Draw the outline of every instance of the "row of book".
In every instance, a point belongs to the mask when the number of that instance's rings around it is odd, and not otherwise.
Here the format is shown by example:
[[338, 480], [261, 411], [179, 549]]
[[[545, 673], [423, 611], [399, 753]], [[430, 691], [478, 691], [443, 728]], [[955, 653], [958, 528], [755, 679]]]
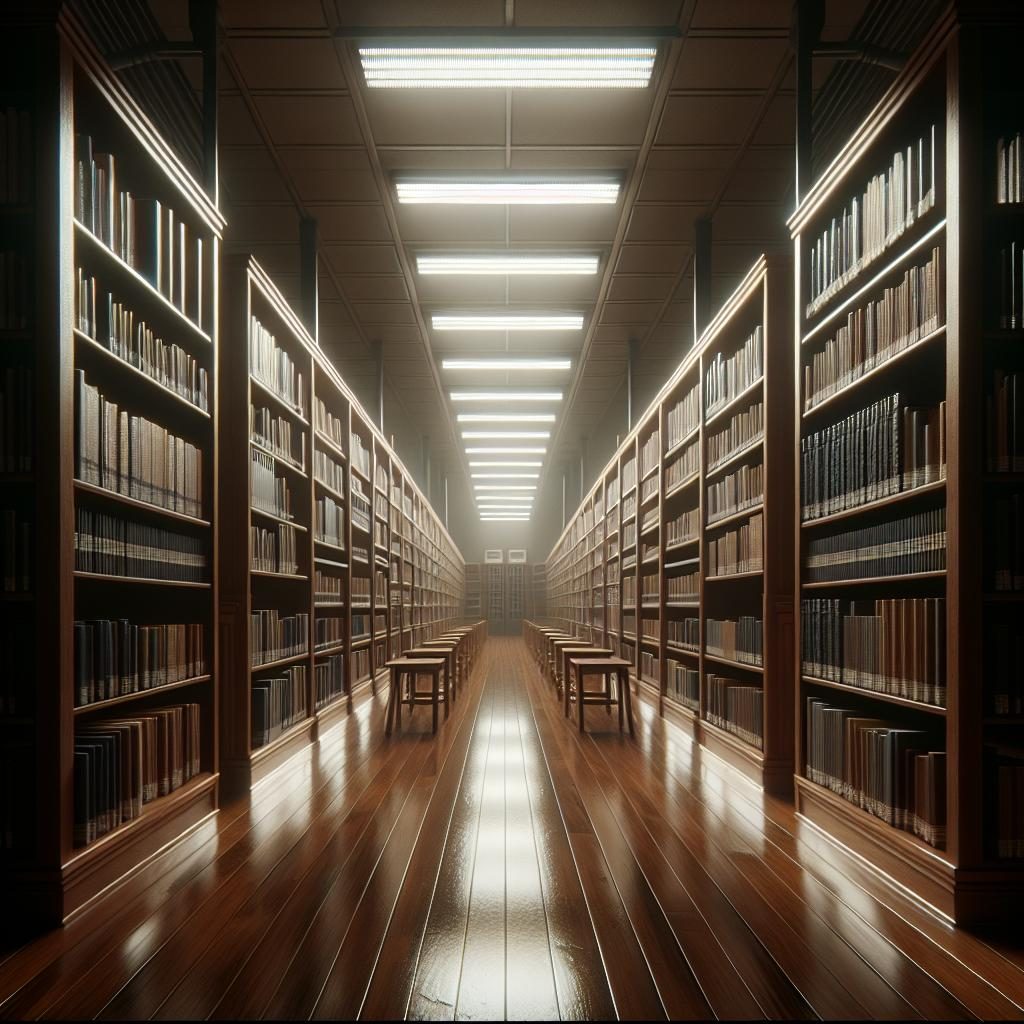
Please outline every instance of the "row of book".
[[278, 345], [275, 337], [254, 315], [250, 319], [249, 345], [250, 369], [253, 378], [279, 398], [283, 402], [301, 416], [305, 415], [306, 401], [304, 377], [289, 354]]
[[83, 370], [76, 369], [75, 473], [79, 480], [159, 507], [197, 517], [203, 513], [203, 453], [196, 445], [172, 433], [161, 425], [138, 415], [133, 415], [105, 397], [97, 387], [88, 384]]
[[76, 728], [73, 752], [73, 782], [74, 786], [73, 839], [75, 846], [82, 847], [141, 815], [145, 804], [172, 793], [201, 772], [200, 706], [193, 703], [149, 711], [143, 714], [79, 723]]
[[621, 582], [622, 604], [626, 606], [633, 606], [636, 602], [636, 577], [632, 575], [627, 576], [623, 576]]
[[763, 464], [759, 463], [741, 465], [737, 470], [710, 484], [707, 488], [705, 509], [708, 524], [761, 504], [763, 500], [764, 479]]
[[318, 567], [315, 568], [314, 599], [317, 603], [342, 603], [345, 599], [345, 592], [344, 577], [334, 572], [325, 571]]
[[346, 539], [344, 519], [344, 506], [328, 495], [316, 497], [315, 508], [315, 539], [339, 548], [344, 548], [346, 544]]
[[342, 417], [336, 416], [328, 409], [322, 398], [315, 396], [313, 405], [314, 421], [314, 427], [317, 432], [328, 439], [339, 449], [343, 452], [347, 449], [346, 436], [348, 432], [346, 422]]
[[668, 619], [666, 637], [668, 643], [694, 651], [695, 653], [699, 651], [700, 641], [700, 633], [699, 620], [694, 617], [686, 617], [681, 619]]
[[353, 605], [356, 606], [362, 605], [369, 606], [371, 594], [371, 582], [369, 576], [359, 576], [353, 575], [351, 579], [351, 596]]
[[[699, 388], [695, 386], [673, 405], [666, 414], [666, 449], [670, 451], [684, 438], [694, 431], [700, 423], [700, 399]], [[609, 498], [609, 508], [612, 503]]]
[[692, 478], [699, 470], [700, 446], [699, 441], [695, 440], [684, 449], [681, 454], [666, 467], [665, 474], [665, 489], [666, 495], [682, 483]]
[[642, 649], [640, 655], [640, 677], [652, 683], [657, 686], [660, 686], [658, 658], [655, 655]]
[[672, 658], [668, 658], [666, 662], [667, 684], [666, 695], [674, 701], [696, 712], [700, 710], [700, 688], [699, 673], [697, 669], [691, 668]]
[[126, 620], [95, 619], [73, 622], [74, 648], [75, 706], [82, 706], [164, 686], [206, 675], [205, 633], [203, 623], [165, 624], [137, 624]]
[[659, 574], [655, 573], [641, 576], [641, 603], [645, 604], [652, 603], [657, 603], [659, 594]]
[[252, 748], [256, 749], [273, 741], [289, 728], [307, 716], [307, 669], [305, 665], [291, 666], [277, 675], [255, 678], [252, 683], [251, 695], [252, 705]]
[[806, 522], [944, 479], [946, 458], [945, 401], [933, 406], [902, 405], [900, 393], [895, 393], [851, 414], [838, 423], [801, 438], [801, 513]]
[[665, 540], [666, 548], [694, 540], [699, 536], [699, 509], [693, 508], [683, 512], [667, 522]]
[[371, 634], [371, 616], [367, 614], [353, 612], [351, 615], [351, 637], [353, 641], [367, 637]]
[[807, 543], [804, 561], [805, 582], [826, 582], [940, 571], [946, 568], [946, 538], [945, 505], [936, 509], [826, 537], [814, 538]]
[[1012, 239], [999, 249], [999, 290], [998, 327], [1005, 330], [1018, 330], [1024, 327], [1024, 240]]
[[183, 314], [198, 325], [203, 323], [206, 313], [203, 289], [204, 240], [168, 205], [155, 198], [136, 195], [120, 188], [114, 154], [96, 151], [91, 136], [79, 133], [75, 137], [76, 178], [74, 204], [74, 217], [123, 261], [135, 270]]
[[27, 330], [32, 322], [32, 285], [34, 278], [29, 262], [22, 250], [3, 244], [0, 248], [0, 330], [21, 331]]
[[993, 371], [993, 384], [991, 392], [986, 396], [986, 471], [990, 473], [1024, 472], [1024, 371], [1008, 371], [998, 368]]
[[205, 582], [208, 566], [207, 543], [205, 538], [126, 520], [120, 517], [80, 506], [75, 509], [76, 525], [74, 540], [75, 570], [81, 572], [179, 582]]
[[79, 331], [100, 344], [113, 355], [202, 411], [209, 411], [209, 381], [207, 369], [186, 349], [176, 343], [165, 342], [148, 323], [123, 301], [115, 300], [113, 292], [106, 291], [101, 301], [98, 292], [97, 280], [78, 267], [76, 271], [76, 324]]
[[994, 529], [991, 535], [986, 568], [989, 584], [997, 592], [1024, 591], [1024, 493], [1016, 491], [1010, 494], [997, 496], [993, 503]]
[[339, 494], [345, 494], [345, 467], [324, 450], [318, 448], [314, 450], [313, 459], [314, 476], [317, 481]]
[[893, 696], [946, 707], [946, 607], [944, 598], [907, 598], [849, 601], [831, 597], [801, 600], [801, 655], [803, 672], [810, 676]]
[[763, 714], [764, 696], [762, 687], [750, 685], [722, 675], [707, 673], [705, 677], [706, 689], [706, 703], [705, 716], [707, 721], [737, 736], [746, 743], [759, 749], [763, 748]]
[[1017, 132], [1012, 136], [999, 136], [996, 145], [996, 200], [997, 204], [1019, 203], [1024, 202], [1024, 176], [1021, 164], [1021, 148], [1022, 144], [1021, 133]]
[[258, 572], [294, 575], [298, 574], [298, 552], [297, 533], [293, 526], [278, 524], [265, 528], [254, 525], [250, 526], [251, 569]]
[[270, 409], [250, 404], [250, 438], [253, 443], [270, 452], [276, 457], [304, 472], [306, 464], [306, 433], [285, 417], [272, 413]]
[[33, 518], [24, 508], [0, 508], [0, 579], [4, 593], [27, 593], [31, 591], [34, 579], [33, 531]]
[[880, 296], [850, 310], [841, 325], [804, 367], [803, 400], [805, 412], [810, 410], [938, 329], [946, 318], [942, 285], [942, 255], [940, 247], [935, 246], [926, 263], [908, 268], [897, 283], [882, 288]]
[[660, 639], [660, 627], [659, 620], [655, 618], [642, 617], [641, 622], [641, 634], [644, 638], [657, 641]]
[[309, 613], [301, 613], [282, 616], [278, 609], [254, 609], [250, 614], [249, 640], [250, 644], [250, 666], [255, 667], [308, 652], [309, 624]]
[[34, 190], [33, 126], [31, 112], [8, 103], [0, 112], [0, 203], [17, 205], [31, 203]]
[[763, 570], [763, 514], [757, 512], [735, 529], [726, 531], [720, 536], [708, 541], [706, 576], [711, 577], [719, 577]]
[[360, 682], [370, 675], [371, 667], [371, 651], [367, 648], [352, 652], [352, 668], [353, 678], [356, 683]]
[[334, 654], [317, 660], [314, 666], [314, 691], [315, 709], [320, 710], [345, 692], [345, 654]]
[[755, 616], [740, 616], [735, 620], [719, 620], [708, 618], [705, 623], [705, 649], [707, 653], [734, 661], [755, 666], [763, 665], [763, 621]]
[[710, 417], [763, 376], [763, 329], [759, 324], [739, 348], [727, 358], [722, 352], [717, 352], [710, 361], [705, 371], [705, 417]]
[[695, 602], [699, 599], [699, 572], [691, 572], [674, 576], [666, 577], [665, 601], [670, 604], [684, 602], [684, 603]]
[[747, 409], [735, 414], [725, 428], [707, 437], [707, 468], [710, 472], [742, 451], [753, 447], [763, 439], [764, 427], [763, 403], [759, 401]]
[[645, 502], [650, 498], [658, 493], [659, 489], [659, 477], [656, 473], [643, 480], [641, 487], [641, 503]]
[[[637, 480], [637, 467], [636, 456], [632, 455], [622, 466], [621, 474], [622, 486], [622, 494], [625, 496], [631, 489], [635, 487]], [[625, 518], [626, 513], [624, 508], [623, 515]]]
[[371, 527], [371, 508], [369, 500], [362, 488], [360, 481], [356, 477], [352, 477], [350, 483], [350, 490], [349, 494], [351, 506], [352, 524], [369, 534]]
[[10, 474], [32, 472], [35, 464], [34, 395], [34, 369], [28, 361], [13, 361], [0, 368], [0, 472]]
[[285, 477], [276, 475], [275, 466], [275, 457], [254, 448], [251, 453], [250, 500], [253, 508], [282, 519], [292, 520], [294, 517], [291, 492]]
[[646, 440], [641, 447], [640, 455], [641, 478], [646, 477], [658, 464], [660, 457], [660, 434], [656, 429]]
[[369, 449], [364, 443], [360, 435], [353, 433], [349, 436], [351, 440], [350, 449], [350, 456], [353, 467], [362, 474], [365, 480], [369, 481], [370, 477], [371, 458]]
[[314, 642], [316, 650], [337, 646], [344, 641], [344, 619], [339, 616], [318, 616], [315, 620]]
[[895, 152], [887, 168], [869, 179], [862, 194], [852, 196], [836, 217], [830, 219], [808, 252], [809, 294], [805, 315], [811, 318], [835, 295], [902, 236], [916, 221], [934, 207], [936, 200], [936, 127], [933, 123], [928, 132], [906, 147]]
[[934, 737], [922, 730], [906, 728], [890, 720], [869, 717], [857, 710], [833, 706], [817, 698], [808, 698], [806, 709], [806, 776], [813, 782], [829, 789], [893, 827], [910, 832], [936, 848], [944, 848], [946, 817], [946, 753], [932, 748], [937, 745]]

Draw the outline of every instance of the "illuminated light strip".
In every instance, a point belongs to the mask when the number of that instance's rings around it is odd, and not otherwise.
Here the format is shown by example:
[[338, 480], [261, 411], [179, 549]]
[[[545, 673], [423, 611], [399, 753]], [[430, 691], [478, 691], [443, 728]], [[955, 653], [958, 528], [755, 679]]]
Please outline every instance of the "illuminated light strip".
[[599, 261], [596, 255], [569, 256], [522, 254], [510, 252], [490, 255], [417, 255], [417, 270], [422, 275], [593, 275], [597, 273]]
[[550, 431], [463, 431], [461, 435], [464, 440], [507, 439], [518, 439], [522, 440], [531, 439], [550, 439]]
[[542, 468], [542, 461], [526, 461], [472, 460], [468, 464], [473, 468]]
[[458, 423], [554, 423], [556, 418], [555, 414], [548, 413], [528, 414], [478, 413], [480, 414], [458, 414], [457, 419]]
[[526, 455], [542, 455], [546, 454], [546, 447], [468, 447], [465, 452], [469, 455], [523, 454]]
[[433, 314], [431, 323], [434, 330], [441, 331], [541, 331], [582, 330], [585, 318], [580, 314], [494, 314]]
[[487, 473], [481, 473], [475, 472], [471, 474], [473, 479], [538, 479], [540, 474], [536, 472], [498, 473], [491, 472]]
[[452, 371], [468, 370], [483, 371], [569, 371], [573, 365], [570, 358], [451, 358], [442, 360], [442, 369]]
[[454, 402], [499, 402], [503, 401], [518, 402], [547, 401], [552, 402], [562, 401], [563, 393], [559, 391], [517, 392], [496, 391], [450, 391], [450, 399]]
[[609, 205], [618, 202], [620, 182], [609, 180], [516, 180], [507, 178], [503, 180], [483, 179], [473, 181], [405, 179], [395, 179], [397, 201], [402, 204], [490, 205]]

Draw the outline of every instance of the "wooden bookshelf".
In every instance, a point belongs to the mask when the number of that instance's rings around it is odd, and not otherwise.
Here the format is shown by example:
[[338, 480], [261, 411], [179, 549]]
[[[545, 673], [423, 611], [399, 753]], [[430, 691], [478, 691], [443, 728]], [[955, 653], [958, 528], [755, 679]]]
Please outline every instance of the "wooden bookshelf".
[[[16, 130], [23, 194], [0, 196], [0, 206], [20, 213], [5, 225], [5, 249], [19, 255], [6, 263], [3, 366], [24, 375], [16, 401], [23, 442], [13, 462], [0, 467], [0, 502], [7, 531], [15, 524], [20, 571], [6, 590], [3, 635], [7, 687], [0, 724], [0, 757], [7, 784], [0, 805], [5, 837], [1, 853], [6, 904], [14, 915], [60, 922], [217, 809], [218, 757], [216, 428], [219, 339], [215, 316], [222, 217], [102, 59], [72, 14], [41, 11], [2, 31], [4, 105], [23, 113]], [[159, 792], [140, 792], [130, 814], [121, 806], [105, 814], [97, 730], [109, 736], [125, 721], [146, 744], [142, 722], [184, 706], [182, 735], [169, 739], [182, 770]], [[150, 548], [182, 544], [172, 558], [99, 563], [84, 553], [89, 535], [82, 516], [102, 514], [145, 536]], [[200, 400], [197, 380], [175, 380], [134, 355], [126, 317], [206, 375], [206, 399]], [[124, 193], [159, 201], [168, 260], [163, 279], [148, 265], [157, 248], [123, 231], [128, 201], [141, 217], [143, 199], [125, 200]], [[167, 454], [149, 463], [128, 456], [127, 437], [135, 430], [167, 431], [189, 479], [170, 474]], [[169, 643], [168, 627], [193, 629], [188, 669], [148, 645]], [[100, 437], [88, 388], [117, 407], [119, 432]], [[92, 202], [92, 169], [96, 160], [106, 174], [102, 205]], [[100, 657], [108, 642], [125, 655], [115, 669]], [[122, 758], [121, 748], [105, 738], [102, 757]], [[145, 644], [148, 654], [132, 666], [126, 653]], [[122, 313], [112, 317], [108, 294]], [[181, 260], [171, 261], [171, 238]], [[96, 284], [79, 287], [79, 276]]]
[[[1009, 704], [1001, 716], [992, 702], [1021, 666], [998, 660], [989, 633], [997, 622], [1011, 636], [1024, 626], [1017, 592], [997, 589], [993, 569], [1002, 557], [994, 518], [999, 497], [1019, 493], [1019, 474], [993, 472], [987, 464], [986, 411], [996, 369], [1020, 374], [1024, 369], [1017, 331], [1001, 319], [1000, 249], [1022, 238], [1020, 208], [996, 202], [996, 141], [1021, 130], [1021, 88], [1015, 72], [1023, 12], [1013, 4], [952, 4], [900, 75], [808, 193], [790, 221], [796, 256], [796, 431], [800, 441], [898, 393], [900, 406], [929, 408], [944, 400], [945, 465], [902, 426], [903, 459], [924, 453], [930, 468], [924, 481], [904, 469], [896, 493], [865, 498], [810, 520], [801, 505], [811, 471], [797, 456], [797, 601], [841, 600], [842, 650], [825, 665], [806, 663], [820, 629], [820, 605], [798, 604], [796, 687], [796, 801], [800, 814], [926, 902], [959, 922], [1016, 916], [1024, 899], [1024, 860], [1000, 854], [1000, 765], [1022, 766], [1020, 717]], [[825, 785], [830, 776], [812, 778], [810, 699], [905, 731], [916, 748], [903, 763], [922, 773], [913, 790], [896, 794], [909, 807], [906, 827], [897, 827]], [[910, 147], [909, 216], [897, 209], [881, 245], [864, 248], [843, 279], [816, 302], [811, 258], [820, 235], [873, 177], [886, 171]], [[811, 545], [860, 528], [878, 527], [897, 537], [898, 523], [917, 513], [945, 515], [941, 564], [854, 572], [853, 579], [809, 582]], [[870, 316], [870, 306], [933, 258], [941, 290], [931, 308], [922, 289], [915, 315], [880, 340], [878, 357], [834, 383], [818, 371], [849, 317]], [[937, 643], [895, 677], [880, 667], [877, 691], [865, 688], [852, 664], [883, 642], [855, 629], [874, 628], [887, 607], [873, 602], [899, 599], [945, 601]], [[946, 692], [925, 690], [926, 701], [900, 691], [902, 679], [923, 676], [938, 677]], [[945, 767], [920, 766], [925, 751], [944, 753]]]
[[[761, 257], [633, 428], [565, 529], [546, 563], [550, 618], [589, 641], [604, 643], [631, 662], [636, 686], [705, 747], [766, 788], [784, 794], [791, 791], [793, 766], [792, 677], [792, 429], [787, 411], [792, 407], [792, 270], [787, 258]], [[738, 734], [729, 719], [712, 721], [708, 676], [723, 677], [746, 693], [761, 692], [760, 745]], [[708, 545], [762, 517], [757, 567], [711, 577], [708, 564]], [[760, 663], [752, 664], [708, 650], [707, 620], [735, 621], [740, 616], [761, 621]], [[708, 376], [719, 361], [727, 360], [746, 345], [757, 348], [760, 370], [709, 405]], [[749, 495], [741, 507], [710, 507], [708, 493], [729, 486], [721, 481], [744, 467], [761, 467], [762, 493]], [[737, 415], [746, 415], [754, 404], [763, 406], [763, 427], [749, 443], [730, 444], [714, 463], [709, 441]]]
[[[397, 457], [260, 265], [251, 257], [226, 260], [225, 293], [232, 301], [223, 303], [225, 349], [221, 377], [222, 508], [233, 520], [225, 523], [220, 561], [223, 701], [221, 748], [225, 784], [235, 790], [251, 786], [315, 739], [326, 723], [350, 706], [354, 692], [373, 684], [390, 658], [450, 625], [463, 615], [464, 571], [461, 555]], [[300, 710], [273, 738], [257, 745], [253, 718], [254, 684], [293, 668], [305, 669]], [[251, 614], [257, 609], [272, 609], [282, 616], [308, 615], [304, 649], [268, 664], [251, 666]], [[300, 406], [255, 374], [251, 350], [256, 321], [290, 360], [304, 385]], [[293, 529], [296, 541], [295, 566], [254, 568], [251, 528]], [[272, 464], [275, 486], [286, 488], [291, 500], [287, 510], [254, 508], [236, 497], [253, 491], [253, 453]], [[287, 445], [281, 445], [282, 434], [252, 440], [250, 406], [268, 409], [291, 433]]]

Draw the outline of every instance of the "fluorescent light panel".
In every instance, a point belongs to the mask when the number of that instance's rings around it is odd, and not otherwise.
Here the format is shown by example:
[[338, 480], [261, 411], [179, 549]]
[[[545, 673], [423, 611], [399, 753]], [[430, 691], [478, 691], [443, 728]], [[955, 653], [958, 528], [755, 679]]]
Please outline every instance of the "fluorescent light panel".
[[505, 439], [510, 440], [547, 439], [551, 436], [549, 431], [463, 431], [461, 436], [465, 440]]
[[538, 468], [542, 467], [542, 461], [519, 461], [481, 460], [471, 460], [469, 464], [471, 468]]
[[454, 358], [442, 360], [442, 369], [452, 371], [468, 370], [479, 371], [501, 371], [505, 372], [524, 371], [567, 371], [571, 369], [571, 358], [525, 358]]
[[361, 46], [359, 52], [367, 86], [371, 88], [419, 88], [462, 89], [468, 88], [533, 89], [643, 89], [649, 84], [657, 51], [653, 46], [451, 46]]
[[554, 255], [505, 252], [490, 254], [426, 254], [417, 256], [417, 270], [422, 275], [596, 275], [598, 268], [598, 257], [594, 255]]
[[491, 472], [485, 473], [473, 472], [472, 479], [538, 479], [540, 474], [536, 472], [500, 473]]
[[603, 205], [614, 204], [618, 198], [620, 187], [619, 181], [606, 178], [577, 179], [559, 178], [555, 175], [548, 177], [511, 177], [504, 175], [500, 177], [480, 178], [474, 180], [407, 178], [395, 178], [397, 200], [402, 204], [490, 205]]
[[487, 314], [433, 314], [432, 325], [435, 330], [442, 331], [540, 331], [583, 330], [584, 317], [580, 314], [517, 314], [491, 313]]
[[530, 414], [482, 413], [478, 414], [457, 414], [458, 423], [554, 423], [556, 418], [555, 414], [550, 413]]
[[466, 447], [466, 455], [504, 455], [508, 454], [525, 455], [542, 455], [546, 453], [546, 447]]
[[[529, 491], [537, 491], [537, 485], [533, 484], [474, 484], [474, 490], [480, 492], [499, 492], [514, 491], [518, 492]], [[477, 494], [478, 498], [484, 496], [481, 494]]]
[[513, 392], [496, 390], [494, 391], [450, 391], [450, 397], [453, 402], [495, 402], [508, 401], [517, 402], [546, 401], [557, 402], [562, 401], [563, 395], [562, 391]]

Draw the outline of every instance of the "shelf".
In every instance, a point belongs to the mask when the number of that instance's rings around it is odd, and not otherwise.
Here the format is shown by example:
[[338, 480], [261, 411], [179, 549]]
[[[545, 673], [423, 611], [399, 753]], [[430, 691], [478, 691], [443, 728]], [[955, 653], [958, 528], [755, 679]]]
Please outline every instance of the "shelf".
[[261, 578], [298, 581], [308, 581], [310, 576], [302, 574], [295, 574], [273, 571], [250, 569], [249, 572], [250, 576]]
[[75, 579], [88, 580], [98, 582], [110, 582], [123, 584], [156, 586], [207, 590], [211, 589], [211, 583], [205, 582], [181, 581], [98, 573], [76, 570], [72, 573]]
[[698, 651], [677, 645], [667, 641], [665, 645], [667, 651], [678, 654], [699, 658], [700, 656]]
[[663, 454], [663, 459], [667, 459], [675, 454], [683, 448], [699, 434], [701, 428], [699, 424], [693, 428]]
[[763, 446], [764, 438], [763, 433], [745, 445], [738, 449], [725, 459], [720, 461], [713, 466], [709, 466], [705, 472], [705, 479], [715, 475], [759, 450]]
[[112, 503], [139, 510], [151, 514], [196, 527], [208, 529], [212, 524], [207, 520], [164, 508], [164, 507], [124, 495], [114, 491], [76, 479], [74, 483], [74, 490], [78, 493], [88, 494]]
[[308, 479], [308, 475], [304, 468], [295, 463], [290, 459], [282, 455], [263, 445], [250, 437], [250, 446], [254, 449], [268, 456], [274, 460], [276, 465], [279, 465], [294, 474], [304, 479]]
[[324, 482], [314, 476], [314, 483], [316, 487], [337, 500], [344, 508], [346, 500], [343, 494]]
[[685, 490], [700, 480], [700, 471], [698, 470], [686, 478], [666, 490], [665, 495], [666, 500]]
[[666, 608], [699, 608], [699, 600], [695, 598], [693, 600], [679, 601], [670, 601], [666, 600], [665, 605]]
[[277, 659], [272, 661], [250, 666], [250, 672], [254, 674], [258, 672], [263, 672], [298, 663], [302, 661], [308, 660], [310, 652], [306, 651], [301, 653]]
[[698, 535], [684, 540], [676, 541], [666, 545], [665, 552], [667, 554], [672, 551], [678, 550], [699, 543], [700, 537]]
[[205, 674], [170, 683], [141, 690], [128, 694], [93, 702], [75, 707], [72, 714], [76, 717], [118, 706], [143, 698], [209, 682], [212, 678], [210, 674]]
[[346, 642], [343, 640], [324, 646], [314, 648], [314, 657], [330, 655], [343, 650], [347, 647]]
[[251, 386], [255, 388], [264, 396], [268, 398], [293, 419], [304, 427], [309, 428], [309, 423], [302, 412], [294, 407], [270, 387], [251, 374], [248, 375]]
[[340, 545], [335, 544], [332, 542], [321, 539], [314, 536], [314, 544], [320, 547], [339, 554], [343, 555], [347, 553], [347, 549]]
[[314, 609], [327, 608], [344, 608], [348, 606], [345, 601], [322, 601], [314, 599]]
[[87, 249], [95, 256], [100, 256], [106, 263], [109, 268], [113, 269], [151, 300], [166, 314], [170, 314], [177, 326], [185, 328], [193, 339], [197, 339], [208, 345], [213, 345], [210, 336], [188, 317], [135, 269], [122, 259], [82, 223], [76, 219], [73, 221], [76, 246], [76, 262], [84, 263], [78, 259], [77, 242], [84, 242]]
[[748, 399], [762, 387], [764, 378], [762, 376], [748, 385], [734, 397], [712, 413], [705, 413], [704, 428], [706, 429], [714, 423]]
[[250, 506], [250, 512], [251, 514], [276, 523], [290, 527], [301, 533], [308, 533], [308, 528], [300, 524], [294, 520], [287, 519], [277, 514], [260, 509], [254, 506]]
[[801, 583], [801, 589], [811, 590], [853, 586], [871, 585], [895, 582], [899, 583], [943, 579], [946, 575], [946, 569], [925, 572], [869, 577], [863, 577], [843, 580], [807, 582]]
[[752, 570], [743, 572], [715, 575], [707, 575], [703, 578], [706, 583], [719, 582], [733, 580], [741, 580], [757, 578], [763, 576], [763, 570]]
[[806, 530], [871, 512], [923, 496], [944, 491], [946, 486], [945, 479], [905, 490], [854, 507], [811, 519], [803, 520], [800, 525], [801, 530]]
[[314, 438], [315, 444], [321, 445], [336, 456], [344, 461], [348, 461], [348, 457], [342, 448], [330, 437], [318, 429], [314, 429]]
[[703, 656], [705, 660], [734, 669], [748, 671], [758, 674], [763, 674], [764, 670], [763, 665], [755, 665], [711, 654], [705, 651]]
[[87, 351], [104, 360], [106, 364], [128, 374], [134, 382], [144, 382], [154, 395], [158, 395], [171, 401], [199, 417], [210, 421], [211, 417], [209, 412], [201, 408], [166, 385], [158, 381], [111, 351], [98, 341], [77, 328], [73, 328], [73, 336], [83, 351]]
[[945, 334], [946, 326], [942, 325], [907, 347], [899, 351], [848, 383], [842, 389], [823, 399], [809, 409], [804, 410], [801, 414], [801, 419], [806, 420], [817, 417], [820, 412], [836, 404], [858, 390], [864, 382], [876, 379], [887, 371], [899, 366], [912, 355], [939, 337]]
[[752, 515], [763, 511], [764, 507], [763, 502], [759, 502], [749, 507], [707, 523], [705, 527], [706, 530], [712, 530], [749, 517]]
[[860, 687], [853, 685], [806, 675], [802, 675], [801, 679], [806, 684], [822, 687], [852, 694], [930, 714], [943, 717], [947, 716], [947, 709], [939, 706]]

